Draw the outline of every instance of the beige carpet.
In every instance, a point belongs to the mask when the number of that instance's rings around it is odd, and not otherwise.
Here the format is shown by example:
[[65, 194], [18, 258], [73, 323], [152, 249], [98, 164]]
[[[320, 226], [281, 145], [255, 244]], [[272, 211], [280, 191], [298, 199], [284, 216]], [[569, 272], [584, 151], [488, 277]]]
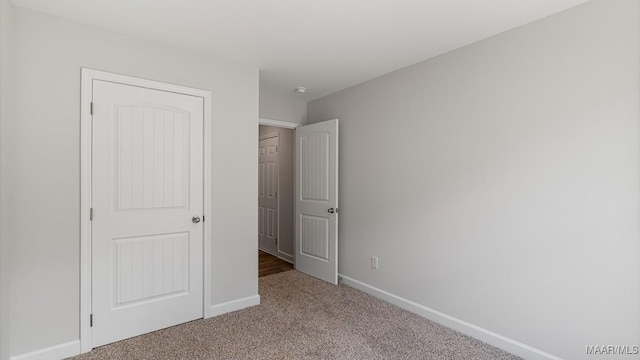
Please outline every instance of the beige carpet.
[[296, 271], [289, 271], [260, 278], [261, 305], [210, 319], [195, 321], [98, 348], [91, 352], [74, 358], [78, 360], [101, 359], [488, 359], [519, 359], [517, 357], [430, 321], [354, 289], [343, 285], [333, 286]]

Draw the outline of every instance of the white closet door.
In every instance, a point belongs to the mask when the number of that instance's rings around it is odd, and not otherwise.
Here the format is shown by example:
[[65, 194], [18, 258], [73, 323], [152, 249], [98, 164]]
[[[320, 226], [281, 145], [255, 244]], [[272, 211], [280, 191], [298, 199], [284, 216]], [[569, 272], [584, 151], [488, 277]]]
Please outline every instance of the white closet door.
[[203, 184], [203, 98], [103, 81], [94, 80], [93, 84], [92, 221], [92, 343], [94, 347], [203, 317]]

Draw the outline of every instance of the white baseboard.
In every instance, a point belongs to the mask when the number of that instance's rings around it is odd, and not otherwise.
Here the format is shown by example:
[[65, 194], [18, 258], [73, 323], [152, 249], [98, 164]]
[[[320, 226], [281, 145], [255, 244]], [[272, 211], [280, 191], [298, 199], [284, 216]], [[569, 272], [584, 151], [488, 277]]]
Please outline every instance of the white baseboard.
[[482, 341], [486, 343], [526, 359], [535, 360], [562, 360], [561, 358], [491, 331], [448, 315], [398, 296], [341, 274], [338, 274], [343, 284], [357, 289], [376, 297], [435, 322]]
[[286, 252], [279, 251], [279, 255], [278, 256], [279, 258], [292, 264], [294, 264], [294, 255], [286, 253]]
[[11, 356], [9, 360], [57, 360], [81, 354], [80, 353], [80, 340], [75, 340], [73, 341], [41, 349], [31, 352], [24, 354]]
[[251, 296], [211, 306], [206, 318], [217, 316], [231, 312], [237, 311], [246, 308], [258, 305], [260, 304], [260, 295]]
[[[24, 354], [11, 356], [9, 360], [57, 360], [81, 354], [80, 340], [75, 340], [73, 341], [49, 347]], [[260, 304], [260, 296], [258, 295], [248, 297], [210, 306], [209, 314], [205, 317], [212, 317], [239, 310]]]

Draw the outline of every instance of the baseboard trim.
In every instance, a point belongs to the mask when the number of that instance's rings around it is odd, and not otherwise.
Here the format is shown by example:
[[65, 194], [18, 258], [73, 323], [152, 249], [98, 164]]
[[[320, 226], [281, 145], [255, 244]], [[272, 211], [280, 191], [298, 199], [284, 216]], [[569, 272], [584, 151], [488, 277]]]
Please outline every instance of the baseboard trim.
[[564, 360], [561, 358], [530, 346], [470, 323], [464, 321], [393, 294], [339, 273], [340, 282], [346, 285], [357, 289], [388, 302], [435, 322], [460, 332], [525, 359], [536, 360]]
[[286, 253], [286, 252], [279, 251], [278, 259], [279, 258], [283, 260], [292, 264], [294, 264], [294, 255]]
[[[24, 354], [11, 356], [9, 360], [57, 360], [81, 354], [80, 340], [75, 340], [73, 341], [45, 348]], [[206, 318], [217, 316], [250, 307], [260, 304], [260, 295], [255, 295], [253, 296], [247, 297], [211, 306]]]
[[246, 308], [258, 305], [260, 304], [260, 295], [251, 296], [223, 303], [212, 305], [210, 308], [209, 314], [207, 314], [206, 318], [217, 316], [231, 312], [237, 311]]
[[76, 340], [60, 344], [53, 346], [41, 349], [31, 352], [19, 355], [11, 356], [9, 360], [57, 360], [81, 354], [80, 353], [80, 340]]

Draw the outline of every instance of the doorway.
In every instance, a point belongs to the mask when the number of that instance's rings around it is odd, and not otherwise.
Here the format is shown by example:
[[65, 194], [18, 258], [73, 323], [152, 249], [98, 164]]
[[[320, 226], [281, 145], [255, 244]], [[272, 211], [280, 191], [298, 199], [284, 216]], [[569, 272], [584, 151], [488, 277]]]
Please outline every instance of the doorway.
[[[293, 129], [274, 126], [259, 125], [259, 149], [258, 158], [259, 162], [258, 197], [258, 246], [259, 250], [292, 264], [294, 263], [294, 153], [294, 137], [295, 133]], [[265, 255], [260, 255], [264, 259]]]
[[[273, 195], [277, 202], [277, 226], [273, 227], [276, 240], [277, 257], [295, 263], [295, 269], [333, 284], [338, 284], [338, 131], [339, 119], [334, 119], [311, 124], [282, 128], [278, 127], [286, 123], [279, 121], [260, 119], [259, 140], [278, 138], [273, 154], [277, 156], [278, 171], [270, 173], [278, 175], [278, 179], [273, 181]], [[259, 187], [260, 196], [266, 197], [268, 192], [266, 188], [268, 173], [267, 166], [269, 162], [266, 149], [269, 145], [264, 143], [258, 156], [263, 168], [260, 172]], [[259, 234], [266, 238], [267, 220], [275, 220], [274, 216], [267, 219], [267, 210], [266, 201], [262, 201], [260, 207]], [[283, 169], [284, 163], [293, 165], [285, 175]], [[292, 140], [290, 145], [285, 146], [284, 139]], [[281, 134], [292, 128], [290, 136]], [[285, 214], [283, 204], [290, 211]], [[291, 180], [291, 186], [282, 185]], [[284, 238], [285, 232], [292, 237]]]

